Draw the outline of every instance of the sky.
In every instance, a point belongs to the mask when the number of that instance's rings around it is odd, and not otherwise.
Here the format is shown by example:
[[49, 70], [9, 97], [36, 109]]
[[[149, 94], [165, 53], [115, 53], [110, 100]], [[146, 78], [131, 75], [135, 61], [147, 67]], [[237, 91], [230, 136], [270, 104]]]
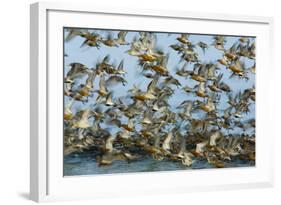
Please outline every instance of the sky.
[[[115, 98], [128, 95], [128, 90], [134, 86], [132, 85], [138, 85], [142, 90], [146, 90], [147, 85], [151, 80], [144, 77], [140, 74], [142, 69], [138, 64], [138, 58], [127, 54], [126, 51], [130, 49], [130, 45], [124, 45], [117, 47], [108, 47], [102, 44], [99, 50], [95, 47], [81, 46], [85, 38], [78, 36], [77, 37], [68, 42], [64, 42], [64, 53], [68, 55], [64, 57], [64, 73], [66, 74], [70, 68], [69, 64], [76, 62], [84, 64], [89, 68], [94, 67], [96, 63], [101, 61], [106, 55], [110, 54], [110, 62], [118, 65], [121, 60], [124, 60], [124, 69], [127, 73], [126, 75], [127, 85], [124, 87], [121, 83], [113, 88], [112, 87], [114, 99]], [[181, 34], [175, 33], [160, 33], [154, 32], [157, 38], [156, 47], [162, 49], [165, 53], [169, 53], [169, 58], [167, 66], [169, 72], [175, 77], [176, 68], [181, 68], [185, 62], [181, 60], [180, 55], [169, 46], [179, 42], [175, 39]], [[232, 88], [234, 94], [238, 92], [252, 87], [255, 83], [255, 75], [251, 73], [248, 74], [249, 80], [244, 79], [240, 80], [236, 78], [229, 79], [231, 72], [224, 67], [218, 64], [221, 69], [217, 71], [224, 74], [222, 80]], [[196, 47], [196, 50], [199, 55], [199, 59], [204, 63], [215, 62], [219, 59], [222, 58], [223, 52], [218, 50], [213, 46], [209, 46], [204, 55], [202, 48]], [[176, 89], [175, 93], [169, 101], [172, 107], [172, 109], [178, 106], [182, 101], [190, 99], [196, 99], [199, 97], [188, 95], [181, 89]], [[195, 44], [200, 41], [212, 45], [214, 35], [195, 34], [191, 34], [189, 38], [190, 41]], [[78, 102], [74, 104], [73, 109], [75, 111], [86, 107], [95, 102], [96, 94], [88, 103], [84, 104]], [[93, 29], [89, 32], [93, 31], [103, 36], [107, 36], [110, 32], [116, 39], [118, 31], [114, 31], [97, 29]], [[237, 36], [227, 36], [226, 41], [225, 48], [228, 49], [241, 37]], [[194, 80], [181, 78], [177, 78], [181, 84], [191, 87], [197, 84]], [[134, 37], [139, 37], [138, 32], [129, 31], [126, 37], [126, 42], [131, 42]], [[218, 109], [224, 109], [228, 107], [226, 100], [228, 98], [224, 94]], [[242, 119], [247, 119], [255, 117], [255, 107], [254, 104], [250, 107], [251, 110], [249, 114]], [[254, 61], [247, 58], [241, 58], [245, 63], [246, 67], [251, 67], [254, 63]], [[97, 77], [94, 84], [96, 90], [98, 87], [99, 77]], [[251, 37], [249, 41], [254, 42], [255, 38]], [[68, 31], [65, 28], [64, 35], [66, 36]], [[65, 103], [67, 103], [69, 99], [65, 96]], [[237, 128], [235, 131], [239, 131]]]

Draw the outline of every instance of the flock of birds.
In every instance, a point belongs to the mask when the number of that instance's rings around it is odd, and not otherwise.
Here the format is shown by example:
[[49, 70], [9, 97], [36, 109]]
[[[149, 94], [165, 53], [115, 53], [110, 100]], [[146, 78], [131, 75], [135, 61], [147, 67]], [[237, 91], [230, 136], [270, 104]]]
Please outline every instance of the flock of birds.
[[[84, 29], [70, 28], [66, 33], [65, 42], [69, 42], [74, 38], [79, 37], [83, 39], [82, 47], [90, 47], [99, 50], [103, 45], [109, 48], [127, 46], [126, 55], [138, 62], [141, 75], [150, 81], [145, 90], [135, 85], [129, 88], [126, 96], [116, 97], [112, 88], [117, 85], [121, 85], [125, 88], [128, 83], [126, 77], [127, 69], [138, 69], [136, 68], [125, 68], [123, 59], [117, 64], [111, 63], [110, 53], [94, 66], [90, 68], [78, 62], [71, 62], [69, 71], [65, 73], [64, 84], [65, 103], [64, 110], [64, 152], [65, 156], [73, 153], [86, 151], [96, 153], [96, 161], [101, 166], [110, 165], [117, 160], [125, 160], [133, 163], [134, 160], [139, 160], [144, 156], [151, 157], [155, 160], [168, 160], [180, 162], [185, 166], [191, 167], [195, 160], [205, 160], [214, 167], [225, 167], [226, 163], [236, 160], [255, 160], [255, 117], [248, 117], [255, 102], [255, 86], [237, 92], [222, 78], [228, 71], [229, 77], [241, 82], [249, 80], [249, 74], [255, 75], [255, 41], [247, 37], [240, 37], [230, 48], [226, 49], [227, 37], [219, 35], [213, 36], [213, 42], [209, 44], [202, 41], [192, 42], [189, 34], [178, 34], [174, 40], [175, 44], [169, 45], [171, 51], [179, 55], [184, 65], [173, 73], [168, 66], [169, 54], [157, 48], [157, 36], [151, 32], [139, 32], [130, 43], [126, 39], [127, 31], [120, 31], [115, 38], [111, 32], [106, 36]], [[204, 54], [211, 46], [222, 53], [221, 58], [207, 63], [202, 61], [198, 53], [199, 48]], [[179, 88], [187, 97], [173, 109], [168, 101]], [[85, 105], [89, 102], [93, 102], [88, 106], [81, 106], [80, 110], [74, 111], [73, 106], [77, 104]], [[225, 99], [226, 108], [219, 107], [223, 95]], [[251, 61], [252, 65], [247, 67], [244, 59]], [[110, 126], [114, 128], [115, 132], [106, 128]], [[195, 86], [187, 86], [192, 81]], [[231, 132], [231, 130], [239, 130], [239, 132]]]

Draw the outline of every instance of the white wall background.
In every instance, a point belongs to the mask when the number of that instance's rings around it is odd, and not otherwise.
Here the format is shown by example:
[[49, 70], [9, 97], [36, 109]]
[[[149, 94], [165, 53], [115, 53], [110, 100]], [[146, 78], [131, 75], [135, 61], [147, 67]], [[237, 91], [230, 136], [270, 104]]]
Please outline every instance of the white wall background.
[[[1, 16], [0, 21], [1, 25], [0, 30], [0, 57], [1, 61], [0, 68], [0, 163], [0, 204], [31, 204], [32, 202], [28, 200], [29, 186], [29, 4], [36, 1], [24, 0], [7, 0], [1, 2], [0, 13]], [[273, 16], [275, 21], [274, 35], [275, 35], [274, 51], [275, 55], [275, 69], [268, 67], [268, 72], [274, 71], [273, 80], [276, 86], [276, 100], [274, 104], [276, 105], [275, 120], [272, 125], [275, 130], [275, 178], [276, 184], [274, 188], [216, 192], [192, 193], [163, 196], [155, 196], [92, 201], [74, 202], [66, 202], [66, 204], [123, 204], [178, 204], [229, 204], [280, 204], [281, 200], [281, 169], [280, 165], [281, 147], [281, 142], [278, 129], [280, 124], [279, 119], [281, 115], [280, 108], [281, 93], [280, 89], [281, 75], [279, 62], [280, 54], [278, 51], [280, 45], [281, 31], [281, 16], [280, 7], [277, 0], [267, 0], [253, 1], [237, 0], [233, 1], [219, 0], [197, 0], [193, 1], [189, 0], [173, 0], [169, 1], [159, 0], [110, 0], [102, 1], [92, 0], [93, 3], [97, 3], [101, 6], [136, 8], [144, 8], [170, 10], [179, 10], [224, 13], [254, 15], [269, 16]], [[77, 2], [83, 2], [83, 0]]]

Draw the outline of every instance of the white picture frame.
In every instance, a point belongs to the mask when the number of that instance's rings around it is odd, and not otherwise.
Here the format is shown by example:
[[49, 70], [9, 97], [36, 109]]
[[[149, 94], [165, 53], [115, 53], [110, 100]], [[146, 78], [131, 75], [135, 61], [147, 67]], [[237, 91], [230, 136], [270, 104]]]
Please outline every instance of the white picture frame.
[[[167, 193], [244, 188], [273, 186], [273, 134], [270, 128], [270, 124], [273, 114], [262, 108], [271, 106], [270, 79], [268, 70], [272, 68], [273, 32], [273, 19], [269, 17], [241, 16], [221, 14], [172, 11], [163, 11], [114, 8], [97, 8], [95, 4], [51, 3], [42, 2], [31, 5], [30, 25], [30, 63], [31, 67], [30, 74], [31, 81], [30, 86], [30, 114], [31, 118], [30, 137], [30, 199], [38, 202], [45, 201], [83, 199], [92, 199], [106, 197]], [[62, 70], [59, 70], [62, 62], [62, 30], [63, 26], [130, 29], [168, 31], [172, 29], [179, 31], [186, 32], [190, 29], [194, 33], [214, 33], [238, 35], [243, 34], [257, 37], [257, 73], [256, 82], [257, 95], [256, 116], [257, 123], [256, 166], [252, 168], [237, 168], [166, 172], [118, 174], [72, 177], [63, 177], [62, 168], [62, 127], [60, 122], [62, 115], [62, 97], [58, 98], [62, 92], [61, 80]], [[181, 25], [189, 25], [188, 28], [180, 28]]]

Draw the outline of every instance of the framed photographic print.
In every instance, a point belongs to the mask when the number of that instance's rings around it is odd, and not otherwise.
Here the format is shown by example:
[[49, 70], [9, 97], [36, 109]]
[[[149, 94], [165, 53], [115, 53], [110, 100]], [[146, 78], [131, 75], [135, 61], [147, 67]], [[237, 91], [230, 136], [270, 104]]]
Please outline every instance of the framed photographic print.
[[97, 8], [93, 5], [82, 5], [55, 3], [36, 3], [31, 6], [31, 189], [31, 199], [37, 201], [65, 200], [91, 198], [122, 196], [157, 193], [167, 193], [221, 189], [260, 187], [271, 186], [273, 182], [272, 139], [270, 128], [271, 114], [262, 108], [270, 105], [270, 79], [272, 40], [272, 19], [267, 17], [258, 17], [146, 10]]

